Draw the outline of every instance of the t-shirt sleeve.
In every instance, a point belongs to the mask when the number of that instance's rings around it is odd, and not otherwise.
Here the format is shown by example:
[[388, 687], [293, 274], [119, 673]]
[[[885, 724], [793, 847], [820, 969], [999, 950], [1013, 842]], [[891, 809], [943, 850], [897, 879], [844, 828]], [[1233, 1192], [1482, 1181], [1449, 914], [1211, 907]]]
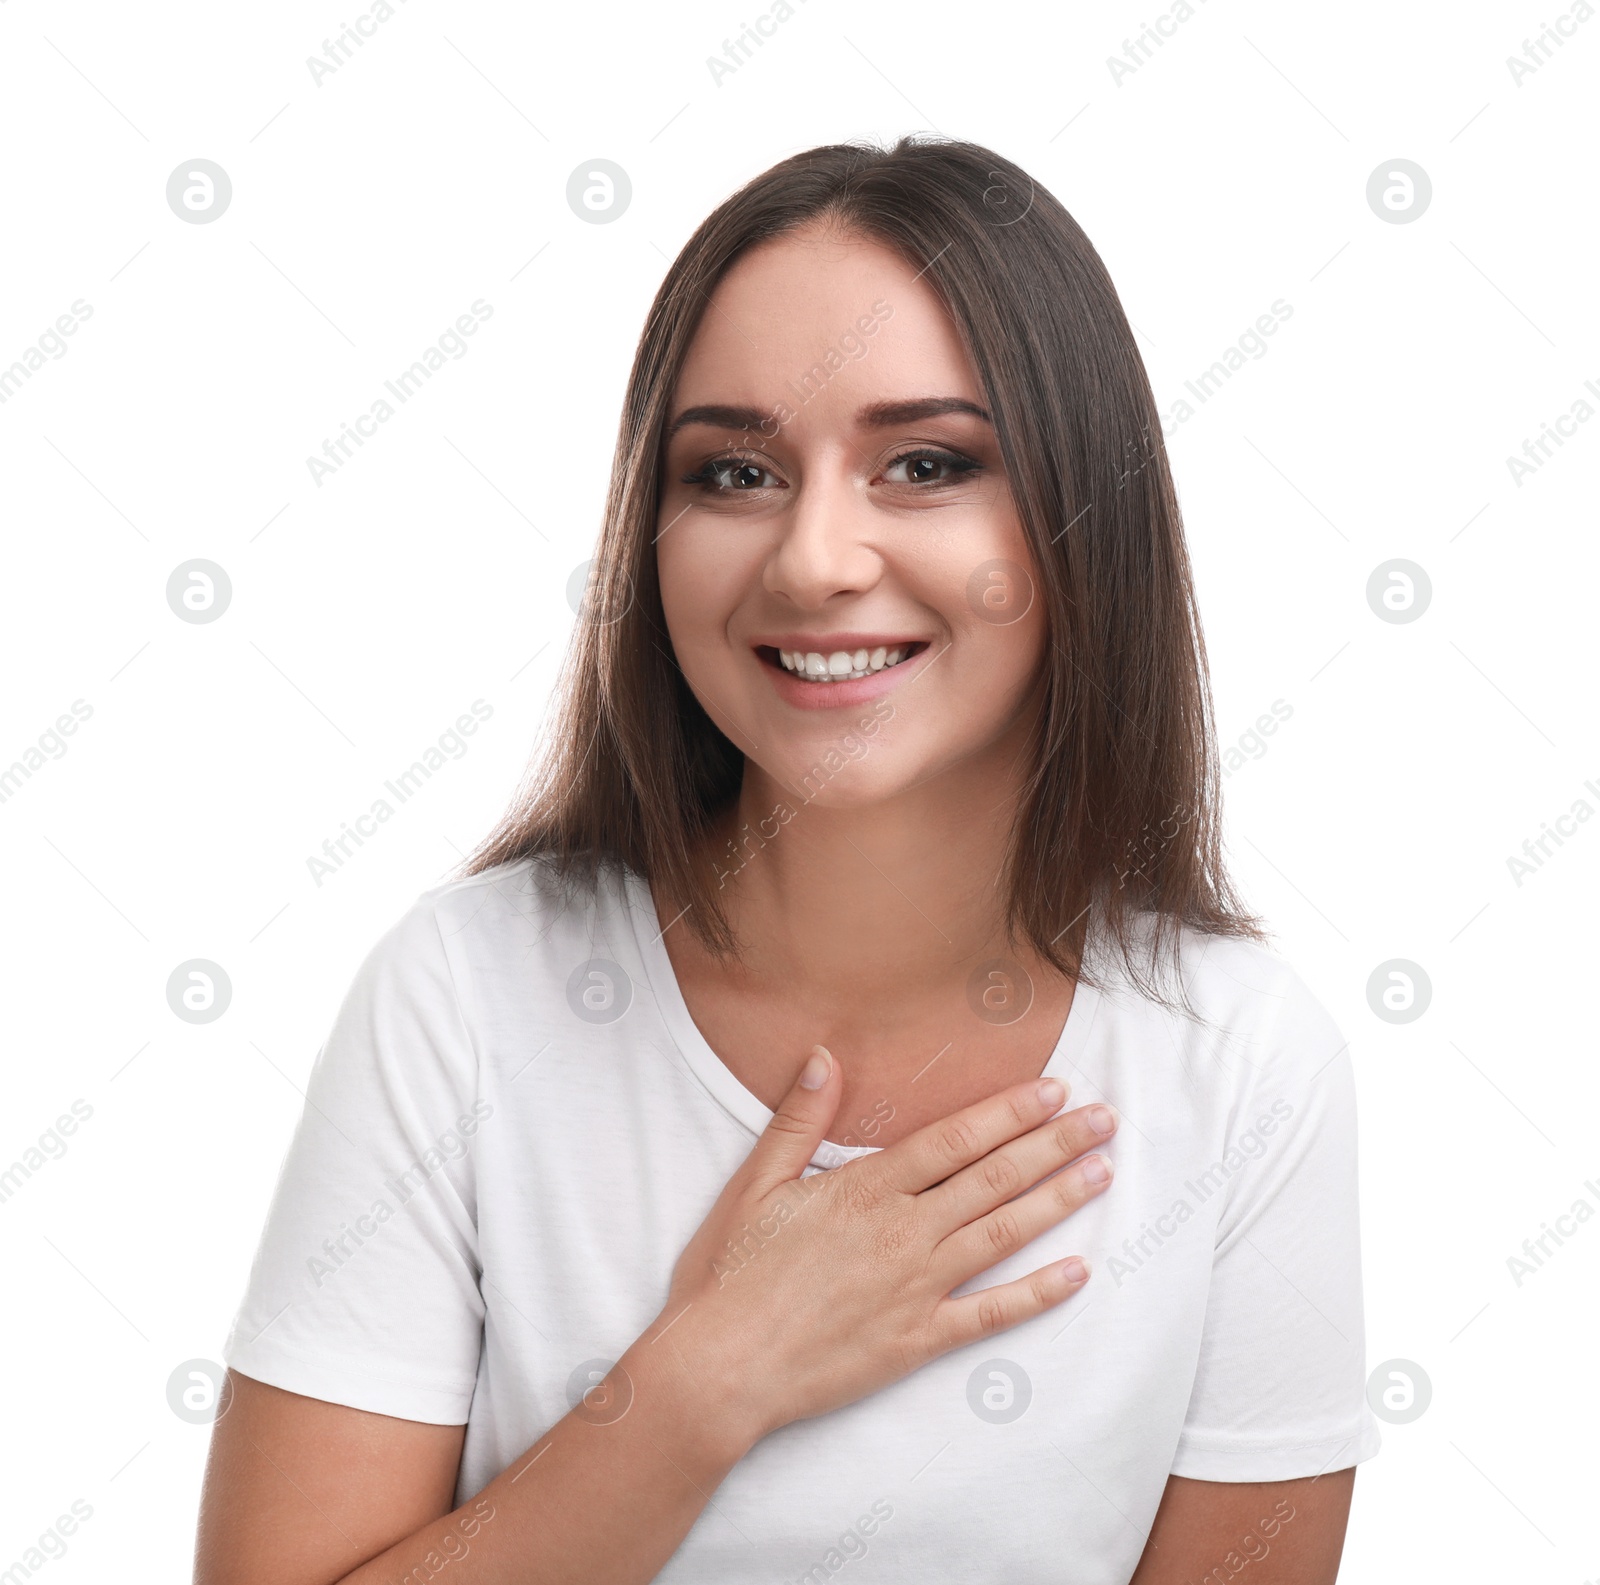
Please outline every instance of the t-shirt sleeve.
[[1357, 1183], [1357, 1139], [1354, 1079], [1347, 1043], [1333, 1019], [1286, 964], [1284, 987], [1261, 1037], [1233, 1053], [1248, 1072], [1228, 1133], [1226, 1201], [1221, 1208], [1197, 1374], [1171, 1473], [1200, 1481], [1293, 1480], [1349, 1467], [1377, 1453], [1382, 1438], [1365, 1396], [1365, 1348]]
[[473, 1147], [493, 1108], [478, 1099], [476, 1056], [445, 935], [425, 894], [375, 945], [358, 970], [311, 1072], [305, 1107], [284, 1161], [242, 1302], [222, 1351], [227, 1365], [248, 1376], [289, 1391], [395, 1417], [440, 1424], [466, 1423], [478, 1371], [484, 1309], [479, 1282]]

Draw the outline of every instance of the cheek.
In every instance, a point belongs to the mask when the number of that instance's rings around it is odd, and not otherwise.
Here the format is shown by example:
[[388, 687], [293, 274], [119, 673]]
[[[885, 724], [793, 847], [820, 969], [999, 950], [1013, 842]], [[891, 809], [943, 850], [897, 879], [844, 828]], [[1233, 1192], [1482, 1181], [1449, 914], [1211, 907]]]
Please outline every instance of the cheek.
[[943, 607], [951, 628], [987, 670], [1026, 669], [1042, 646], [1045, 626], [1044, 603], [1033, 552], [1022, 529], [1011, 518], [992, 517], [982, 525], [986, 531], [965, 537], [949, 556], [942, 557], [936, 572]]
[[664, 615], [673, 644], [682, 652], [721, 641], [730, 617], [753, 588], [759, 588], [760, 559], [751, 546], [712, 528], [697, 526], [684, 519], [666, 529], [656, 543], [657, 569]]
[[1027, 618], [1006, 626], [992, 626], [979, 622], [966, 636], [967, 663], [960, 669], [965, 683], [964, 692], [979, 699], [998, 725], [1022, 703], [1038, 675], [1044, 656], [1046, 637], [1037, 604]]
[[939, 585], [953, 626], [985, 626], [1002, 629], [1024, 626], [1040, 604], [1034, 554], [1007, 490], [1003, 489], [980, 506], [951, 515], [951, 532], [943, 537], [926, 571]]
[[960, 693], [976, 692], [1002, 715], [1020, 703], [1039, 674], [1048, 650], [1049, 632], [1045, 604], [1027, 547], [1018, 541], [994, 547], [1002, 552], [977, 565], [959, 585], [948, 612], [958, 653], [965, 657], [957, 678], [950, 679]]

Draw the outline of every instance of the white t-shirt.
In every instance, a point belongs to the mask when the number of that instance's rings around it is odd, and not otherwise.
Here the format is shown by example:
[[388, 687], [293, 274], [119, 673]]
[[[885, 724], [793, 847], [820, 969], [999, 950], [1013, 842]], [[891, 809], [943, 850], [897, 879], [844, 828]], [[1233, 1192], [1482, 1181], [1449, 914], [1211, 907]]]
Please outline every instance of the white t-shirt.
[[[1079, 988], [1046, 1072], [1070, 1083], [1069, 1109], [1103, 1098], [1121, 1112], [1110, 1189], [957, 1292], [990, 1286], [1079, 1252], [1094, 1268], [1083, 1292], [1020, 1326], [943, 1356], [857, 1403], [770, 1434], [734, 1468], [656, 1579], [678, 1585], [820, 1582], [869, 1552], [875, 1585], [951, 1580], [1126, 1585], [1170, 1474], [1211, 1481], [1287, 1480], [1347, 1467], [1375, 1454], [1381, 1439], [1365, 1397], [1353, 1075], [1343, 1036], [1297, 974], [1259, 946], [1185, 932], [1182, 964], [1207, 1030], [1120, 985]], [[224, 1359], [241, 1373], [287, 1390], [391, 1416], [467, 1426], [456, 1500], [464, 1503], [561, 1419], [660, 1312], [676, 1259], [772, 1114], [713, 1053], [686, 1010], [646, 882], [614, 868], [565, 910], [544, 865], [525, 860], [426, 891], [365, 958], [320, 1054]], [[822, 1144], [807, 1172], [832, 1169], [877, 1147]]]

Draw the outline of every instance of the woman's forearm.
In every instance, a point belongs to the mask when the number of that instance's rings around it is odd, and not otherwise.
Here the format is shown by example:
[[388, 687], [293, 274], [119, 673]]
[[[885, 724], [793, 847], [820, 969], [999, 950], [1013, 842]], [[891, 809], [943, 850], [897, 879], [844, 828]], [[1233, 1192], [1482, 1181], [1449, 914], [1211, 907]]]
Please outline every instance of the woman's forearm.
[[646, 1585], [665, 1565], [724, 1478], [751, 1444], [749, 1434], [731, 1427], [668, 1354], [641, 1338], [583, 1401], [467, 1503], [402, 1540], [340, 1580], [340, 1585], [390, 1585], [396, 1581], [429, 1580], [448, 1562], [452, 1585]]

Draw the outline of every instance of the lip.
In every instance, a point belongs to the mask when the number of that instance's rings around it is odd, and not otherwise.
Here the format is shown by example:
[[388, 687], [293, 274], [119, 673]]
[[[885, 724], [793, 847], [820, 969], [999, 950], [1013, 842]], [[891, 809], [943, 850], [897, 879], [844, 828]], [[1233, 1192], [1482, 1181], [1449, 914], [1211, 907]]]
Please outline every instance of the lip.
[[[759, 665], [771, 678], [776, 692], [784, 702], [806, 711], [856, 707], [889, 692], [920, 671], [937, 652], [931, 640], [897, 635], [841, 632], [829, 635], [775, 635], [758, 639], [751, 644]], [[813, 651], [826, 655], [834, 651], [893, 646], [915, 643], [924, 646], [918, 653], [896, 665], [855, 680], [826, 683], [802, 682], [783, 668], [774, 655], [777, 649]], [[771, 660], [758, 652], [764, 649], [775, 652]]]

